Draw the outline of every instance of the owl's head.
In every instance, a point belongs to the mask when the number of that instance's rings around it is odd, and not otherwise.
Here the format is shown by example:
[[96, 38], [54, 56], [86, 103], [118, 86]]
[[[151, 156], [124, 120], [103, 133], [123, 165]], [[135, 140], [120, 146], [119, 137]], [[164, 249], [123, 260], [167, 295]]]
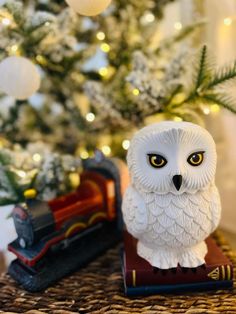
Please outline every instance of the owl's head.
[[149, 192], [153, 192], [161, 194], [165, 194], [170, 192], [174, 194], [181, 194], [185, 192], [194, 193], [199, 190], [207, 188], [214, 180], [216, 168], [216, 162], [217, 158], [215, 144], [211, 135], [203, 128], [197, 125], [187, 122], [181, 122], [165, 121], [145, 127], [136, 133], [131, 141], [127, 156], [127, 160], [132, 183], [137, 189]]

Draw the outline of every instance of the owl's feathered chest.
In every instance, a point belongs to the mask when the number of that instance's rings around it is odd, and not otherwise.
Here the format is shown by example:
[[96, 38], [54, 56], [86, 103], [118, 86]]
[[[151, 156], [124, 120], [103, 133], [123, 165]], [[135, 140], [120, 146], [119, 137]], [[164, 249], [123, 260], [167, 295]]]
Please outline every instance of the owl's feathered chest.
[[167, 245], [173, 247], [178, 247], [192, 245], [195, 243], [199, 242], [199, 239], [205, 239], [208, 235], [210, 229], [211, 231], [212, 217], [211, 208], [214, 201], [214, 187], [212, 187], [207, 190], [201, 191], [194, 194], [184, 193], [181, 195], [175, 195], [171, 193], [163, 195], [159, 195], [154, 193], [146, 193], [143, 195], [146, 206], [148, 217], [148, 226], [147, 230], [142, 237], [145, 242], [154, 243], [160, 245]]

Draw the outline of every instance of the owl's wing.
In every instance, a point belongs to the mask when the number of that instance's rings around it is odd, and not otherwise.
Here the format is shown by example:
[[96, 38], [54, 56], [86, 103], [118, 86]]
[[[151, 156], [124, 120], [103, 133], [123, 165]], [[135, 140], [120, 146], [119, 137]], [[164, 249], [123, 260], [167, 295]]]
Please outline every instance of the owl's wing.
[[145, 231], [147, 227], [148, 222], [147, 217], [147, 213], [145, 203], [142, 197], [136, 190], [136, 189], [131, 186], [129, 186], [125, 193], [123, 198], [122, 209], [124, 221], [126, 225], [128, 231], [135, 237], [137, 237]]
[[212, 232], [216, 229], [219, 224], [221, 215], [221, 205], [220, 196], [218, 190], [216, 186], [212, 187], [212, 196], [210, 206], [211, 211], [212, 215]]

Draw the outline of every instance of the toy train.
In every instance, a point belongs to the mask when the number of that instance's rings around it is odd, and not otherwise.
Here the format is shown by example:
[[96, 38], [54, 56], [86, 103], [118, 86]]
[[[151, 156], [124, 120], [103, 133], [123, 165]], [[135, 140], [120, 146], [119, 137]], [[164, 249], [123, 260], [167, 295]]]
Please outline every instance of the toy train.
[[[121, 224], [121, 214], [120, 210], [122, 194], [128, 183], [128, 175], [126, 167], [121, 161], [104, 158], [96, 160], [96, 158], [84, 161], [84, 170], [81, 176], [81, 181], [80, 185], [76, 191], [48, 202], [41, 201], [36, 198], [30, 197], [26, 199], [25, 203], [16, 205], [13, 211], [13, 218], [17, 235], [17, 239], [8, 245], [8, 249], [17, 256], [17, 260], [13, 262], [9, 269], [9, 273], [28, 290], [37, 291], [65, 275], [76, 268], [76, 265], [81, 265], [90, 260], [101, 251], [109, 247], [112, 243], [108, 244], [110, 240], [107, 237], [114, 240], [118, 237]], [[42, 278], [34, 283], [29, 285], [29, 279], [27, 275], [29, 271], [32, 278], [32, 273], [37, 277], [37, 272], [42, 272], [42, 261], [46, 261], [49, 257], [52, 270], [53, 255], [57, 260], [54, 268], [63, 267], [63, 260], [65, 255], [70, 256], [69, 264], [73, 264], [68, 268], [68, 262], [65, 272], [61, 269], [57, 278], [51, 276], [51, 281], [47, 277], [46, 284], [42, 282]], [[78, 253], [77, 262], [71, 249], [71, 247]], [[80, 245], [82, 250], [87, 247], [90, 252], [79, 252]], [[60, 266], [58, 266], [60, 256], [62, 257]], [[50, 265], [45, 265], [48, 270]], [[100, 239], [100, 243], [95, 242]]]

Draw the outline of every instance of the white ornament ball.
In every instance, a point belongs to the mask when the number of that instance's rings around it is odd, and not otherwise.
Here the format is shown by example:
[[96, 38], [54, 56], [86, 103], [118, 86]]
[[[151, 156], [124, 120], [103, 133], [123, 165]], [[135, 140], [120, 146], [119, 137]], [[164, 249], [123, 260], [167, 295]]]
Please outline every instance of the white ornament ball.
[[78, 13], [82, 15], [89, 16], [94, 16], [99, 14], [105, 10], [109, 5], [111, 2], [111, 0], [66, 0], [66, 1], [70, 7], [76, 11]]
[[10, 56], [3, 60], [0, 64], [0, 90], [5, 93], [9, 95], [14, 97], [19, 100], [23, 100], [28, 98], [37, 91], [40, 86], [40, 76], [36, 67], [31, 61], [26, 58], [18, 56]]

